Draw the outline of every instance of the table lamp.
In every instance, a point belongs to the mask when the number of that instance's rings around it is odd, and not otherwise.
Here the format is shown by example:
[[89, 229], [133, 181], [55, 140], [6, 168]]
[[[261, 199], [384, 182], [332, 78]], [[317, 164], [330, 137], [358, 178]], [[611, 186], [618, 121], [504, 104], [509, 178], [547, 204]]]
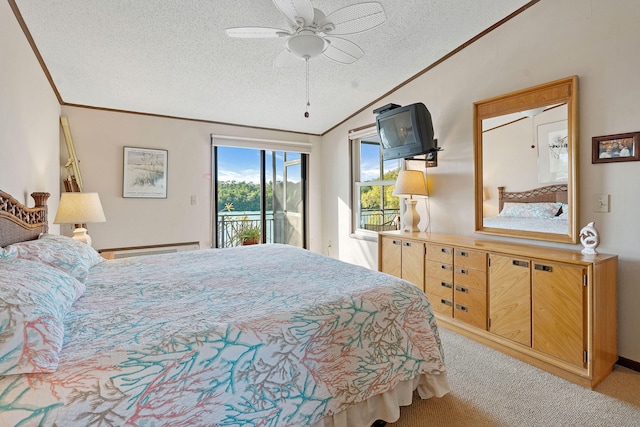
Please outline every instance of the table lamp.
[[420, 219], [415, 207], [417, 202], [413, 197], [416, 196], [428, 197], [424, 174], [420, 171], [416, 170], [404, 170], [399, 172], [392, 195], [405, 199], [406, 208], [402, 220], [402, 231], [419, 231], [418, 226]]
[[101, 204], [98, 193], [63, 193], [61, 197], [58, 209], [54, 220], [54, 224], [76, 224], [77, 228], [74, 231], [73, 239], [83, 242], [91, 246], [91, 238], [87, 233], [87, 229], [82, 226], [88, 223], [106, 222], [106, 219]]

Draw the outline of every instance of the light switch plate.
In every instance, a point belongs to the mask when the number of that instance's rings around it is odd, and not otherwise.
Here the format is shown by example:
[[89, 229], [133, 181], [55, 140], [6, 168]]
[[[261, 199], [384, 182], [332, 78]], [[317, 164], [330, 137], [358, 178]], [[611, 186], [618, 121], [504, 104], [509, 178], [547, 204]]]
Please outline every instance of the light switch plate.
[[593, 211], [596, 212], [608, 213], [610, 211], [609, 208], [609, 195], [607, 194], [596, 194], [593, 198]]

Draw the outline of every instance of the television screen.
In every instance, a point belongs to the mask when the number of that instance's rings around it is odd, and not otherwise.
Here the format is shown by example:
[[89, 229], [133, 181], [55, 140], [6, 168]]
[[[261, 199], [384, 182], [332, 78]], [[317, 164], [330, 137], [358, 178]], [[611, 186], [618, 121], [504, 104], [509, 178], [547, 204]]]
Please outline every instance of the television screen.
[[385, 160], [411, 157], [432, 152], [437, 150], [436, 142], [433, 138], [433, 127], [430, 114], [425, 105], [421, 103], [417, 103], [402, 107], [392, 104], [390, 108], [385, 109], [386, 106], [373, 112], [381, 111], [376, 118], [377, 131], [381, 141], [383, 158]]
[[417, 143], [413, 129], [411, 115], [411, 111], [404, 111], [380, 121], [380, 137], [383, 147], [388, 148], [392, 148], [402, 146], [406, 144], [415, 144]]

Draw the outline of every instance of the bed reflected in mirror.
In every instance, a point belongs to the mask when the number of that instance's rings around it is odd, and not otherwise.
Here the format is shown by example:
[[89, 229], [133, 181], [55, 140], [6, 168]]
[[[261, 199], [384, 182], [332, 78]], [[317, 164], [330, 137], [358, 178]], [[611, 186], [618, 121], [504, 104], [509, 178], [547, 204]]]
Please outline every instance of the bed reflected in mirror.
[[577, 76], [474, 103], [475, 123], [475, 141], [476, 231], [481, 233], [560, 242], [573, 243], [577, 242], [577, 145], [573, 142], [576, 138], [576, 102]]

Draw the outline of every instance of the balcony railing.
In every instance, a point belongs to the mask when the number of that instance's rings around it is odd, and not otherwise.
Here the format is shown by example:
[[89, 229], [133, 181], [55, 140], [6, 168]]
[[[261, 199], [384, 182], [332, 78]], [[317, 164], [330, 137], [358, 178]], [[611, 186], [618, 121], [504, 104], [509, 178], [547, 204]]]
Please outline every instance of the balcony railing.
[[[242, 232], [249, 227], [261, 229], [261, 222], [258, 214], [237, 213], [239, 214], [231, 214], [219, 215], [217, 223], [218, 243], [219, 248], [239, 246], [244, 244], [242, 236]], [[273, 243], [274, 229], [274, 221], [273, 214], [267, 214], [265, 224], [266, 230], [262, 230], [262, 233], [265, 234], [267, 243]], [[261, 237], [257, 240], [261, 241]]]
[[[217, 225], [218, 241], [218, 247], [233, 247], [243, 245], [242, 232], [245, 228], [250, 227], [261, 228], [261, 222], [258, 214], [234, 213], [229, 214], [218, 215]], [[400, 228], [399, 213], [399, 209], [371, 209], [361, 211], [360, 224], [362, 229], [374, 231], [379, 231], [396, 230]], [[276, 229], [283, 230], [284, 219], [283, 214], [276, 214], [276, 220], [271, 212], [266, 215], [265, 225], [266, 229], [261, 231], [265, 235], [266, 243], [280, 243], [284, 242], [284, 237], [277, 238], [276, 233]], [[281, 221], [279, 227], [276, 227], [276, 221]]]
[[400, 228], [399, 209], [370, 209], [368, 210], [361, 210], [360, 223], [362, 229], [374, 231], [381, 231], [396, 230]]

